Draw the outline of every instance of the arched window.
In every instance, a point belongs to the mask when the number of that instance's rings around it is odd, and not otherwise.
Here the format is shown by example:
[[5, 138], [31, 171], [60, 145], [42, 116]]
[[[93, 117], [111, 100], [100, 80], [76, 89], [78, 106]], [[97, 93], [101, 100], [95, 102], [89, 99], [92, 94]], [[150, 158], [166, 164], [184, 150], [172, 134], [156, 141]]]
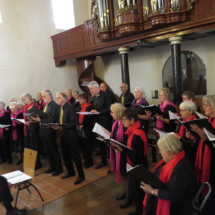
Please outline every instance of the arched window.
[[[196, 97], [202, 97], [202, 96], [207, 94], [206, 70], [205, 64], [204, 63], [198, 55], [190, 51], [182, 51], [181, 54], [181, 63], [182, 81], [181, 85], [182, 89], [182, 92], [187, 91], [192, 91], [195, 95], [199, 95]], [[163, 87], [168, 87], [172, 91], [173, 82], [172, 63], [172, 56], [170, 56], [166, 62], [163, 69]]]
[[54, 21], [55, 25], [57, 29], [61, 29], [66, 30], [75, 27], [74, 13], [73, 4], [73, 0], [52, 0], [53, 11]]

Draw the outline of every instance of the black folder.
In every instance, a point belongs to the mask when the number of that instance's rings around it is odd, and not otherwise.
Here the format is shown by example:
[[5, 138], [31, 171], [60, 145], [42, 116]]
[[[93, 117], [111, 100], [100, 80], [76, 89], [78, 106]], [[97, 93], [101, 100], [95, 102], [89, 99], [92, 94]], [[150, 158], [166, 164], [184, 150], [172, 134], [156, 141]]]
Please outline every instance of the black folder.
[[35, 118], [38, 116], [41, 118], [39, 119], [45, 119], [49, 118], [49, 115], [41, 110], [36, 111], [31, 113], [23, 113], [23, 115], [24, 115], [28, 118], [32, 117], [31, 116]]
[[131, 102], [123, 104], [124, 107], [129, 108], [131, 107]]
[[112, 146], [110, 143], [110, 141], [111, 141], [122, 147], [126, 149], [132, 150], [132, 149], [121, 143], [113, 139], [105, 139], [103, 140], [107, 145]]
[[164, 183], [149, 170], [143, 165], [142, 164], [136, 167], [135, 167], [127, 172], [128, 174], [129, 175], [140, 182], [140, 183], [143, 182], [152, 186], [152, 188], [156, 189], [165, 188], [167, 185]]
[[139, 105], [143, 108], [145, 108], [143, 109], [151, 112], [153, 116], [157, 114], [159, 115], [163, 115], [163, 113], [158, 107], [154, 105], [145, 106]]
[[202, 118], [200, 119], [192, 120], [181, 123], [190, 131], [190, 133], [194, 135], [194, 136], [199, 138], [199, 137], [198, 133], [195, 132], [191, 130], [191, 125], [195, 125], [194, 124], [198, 126], [198, 127], [202, 129], [204, 128], [206, 129], [211, 133], [215, 135], [215, 130], [211, 124], [208, 120], [209, 119]]

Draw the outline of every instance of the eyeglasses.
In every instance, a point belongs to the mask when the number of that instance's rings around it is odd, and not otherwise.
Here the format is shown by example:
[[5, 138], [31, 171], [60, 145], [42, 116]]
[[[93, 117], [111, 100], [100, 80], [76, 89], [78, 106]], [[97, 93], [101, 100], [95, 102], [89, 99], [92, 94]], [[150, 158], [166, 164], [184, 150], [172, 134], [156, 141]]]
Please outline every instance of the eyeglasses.
[[123, 122], [127, 120], [130, 120], [128, 119], [122, 119], [122, 123]]
[[204, 107], [207, 107], [212, 106], [207, 104], [202, 103], [203, 108]]
[[60, 98], [64, 98], [62, 97], [57, 97], [54, 99], [59, 100]]
[[180, 112], [187, 111], [189, 110], [181, 110], [180, 108]]

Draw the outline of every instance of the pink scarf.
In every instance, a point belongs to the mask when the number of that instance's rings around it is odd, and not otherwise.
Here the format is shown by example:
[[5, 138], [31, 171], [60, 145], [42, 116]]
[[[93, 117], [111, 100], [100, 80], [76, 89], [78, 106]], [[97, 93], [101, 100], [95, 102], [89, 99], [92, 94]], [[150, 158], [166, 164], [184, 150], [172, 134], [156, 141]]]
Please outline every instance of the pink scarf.
[[[110, 148], [110, 168], [111, 172], [115, 172], [116, 170], [116, 182], [119, 183], [121, 182], [120, 165], [121, 157], [121, 153], [115, 153], [114, 149], [111, 146]], [[122, 142], [123, 140], [124, 135], [123, 124], [121, 120], [120, 123], [116, 133], [116, 141]], [[111, 136], [112, 139], [113, 137], [113, 133], [116, 126], [117, 126], [118, 120], [117, 120], [113, 123], [112, 127]]]
[[[160, 103], [159, 107], [162, 112], [164, 112], [164, 109], [169, 105], [171, 105], [176, 108], [176, 107], [169, 99], [168, 101], [164, 106], [163, 103]], [[160, 130], [163, 130], [164, 128], [164, 122], [160, 121], [161, 120], [156, 120], [156, 128]]]
[[[3, 134], [3, 128], [0, 128], [0, 138], [4, 138], [3, 137], [4, 132]], [[4, 116], [5, 112], [8, 112], [4, 109], [3, 109], [1, 114], [0, 112], [0, 117]]]
[[[16, 125], [17, 125], [15, 121], [16, 120], [12, 120], [12, 133], [14, 142], [16, 139], [17, 141], [17, 136]], [[11, 118], [15, 118], [16, 119], [18, 115], [22, 112], [24, 112], [22, 110], [18, 110], [14, 115], [12, 112], [10, 114]]]

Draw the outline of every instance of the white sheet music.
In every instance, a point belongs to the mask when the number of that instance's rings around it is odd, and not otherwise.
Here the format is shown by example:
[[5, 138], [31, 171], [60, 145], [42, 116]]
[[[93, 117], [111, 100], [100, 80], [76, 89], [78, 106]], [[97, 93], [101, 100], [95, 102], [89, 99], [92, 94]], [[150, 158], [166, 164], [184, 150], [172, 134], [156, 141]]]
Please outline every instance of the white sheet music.
[[100, 113], [96, 113], [86, 112], [76, 112], [77, 114], [90, 115], [98, 115]]
[[26, 124], [24, 119], [20, 119], [12, 118], [10, 119], [18, 121], [24, 124]]
[[170, 120], [175, 119], [181, 119], [181, 117], [176, 115], [177, 114], [172, 113], [174, 112], [169, 111], [169, 114]]
[[110, 139], [110, 135], [111, 133], [107, 130], [97, 123], [95, 123], [95, 125], [92, 131], [93, 131], [93, 132], [98, 134], [106, 139]]
[[0, 128], [5, 128], [10, 126], [12, 125], [4, 125], [0, 124]]
[[204, 119], [204, 118], [208, 119], [209, 118], [196, 111], [195, 112], [196, 114], [199, 118]]
[[160, 138], [167, 135], [174, 134], [174, 132], [168, 132], [168, 133], [155, 129], [154, 130], [158, 133], [159, 133]]
[[2, 175], [2, 176], [6, 178], [9, 183], [14, 184], [15, 184], [25, 181], [32, 179], [33, 178], [29, 176], [22, 172], [18, 170], [13, 172], [12, 172]]
[[206, 129], [204, 127], [203, 129], [204, 131], [210, 141], [214, 141], [215, 139], [215, 135], [214, 135]]

